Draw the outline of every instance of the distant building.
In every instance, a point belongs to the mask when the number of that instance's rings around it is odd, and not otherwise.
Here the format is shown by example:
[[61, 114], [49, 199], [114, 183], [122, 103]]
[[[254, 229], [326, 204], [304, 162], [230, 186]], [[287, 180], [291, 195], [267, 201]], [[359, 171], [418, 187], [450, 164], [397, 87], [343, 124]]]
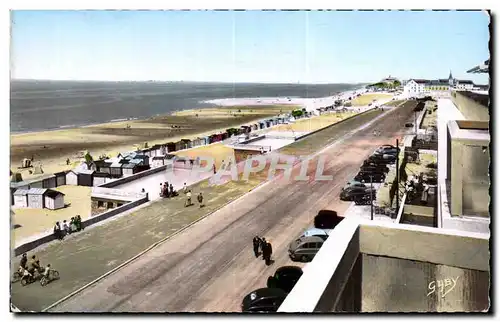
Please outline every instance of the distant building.
[[408, 97], [415, 97], [429, 95], [435, 95], [443, 92], [447, 92], [451, 89], [462, 90], [472, 90], [475, 86], [473, 82], [469, 80], [459, 80], [455, 79], [450, 71], [448, 79], [427, 80], [425, 79], [409, 79], [404, 85], [403, 93]]

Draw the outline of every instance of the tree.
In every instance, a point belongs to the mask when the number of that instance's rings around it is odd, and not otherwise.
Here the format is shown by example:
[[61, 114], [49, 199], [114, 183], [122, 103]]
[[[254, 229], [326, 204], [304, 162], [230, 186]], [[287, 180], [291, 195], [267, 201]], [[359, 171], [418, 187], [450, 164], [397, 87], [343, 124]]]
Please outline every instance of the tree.
[[303, 115], [304, 112], [301, 110], [293, 110], [295, 111], [291, 111], [293, 112], [291, 113], [294, 118], [297, 118]]
[[92, 165], [94, 161], [93, 162], [93, 158], [88, 151], [87, 151], [84, 157], [85, 158], [85, 162], [89, 170], [90, 170]]

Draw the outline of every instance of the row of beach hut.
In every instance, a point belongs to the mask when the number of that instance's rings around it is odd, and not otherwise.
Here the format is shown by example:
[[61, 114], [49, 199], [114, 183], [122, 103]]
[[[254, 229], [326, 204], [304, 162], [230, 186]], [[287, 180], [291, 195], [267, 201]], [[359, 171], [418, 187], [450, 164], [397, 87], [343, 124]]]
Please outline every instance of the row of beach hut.
[[135, 152], [150, 157], [160, 157], [172, 152], [183, 150], [200, 146], [206, 145], [223, 141], [233, 136], [250, 133], [251, 132], [271, 127], [276, 125], [285, 123], [289, 118], [288, 114], [285, 116], [279, 116], [265, 120], [249, 125], [245, 125], [238, 128], [228, 128], [225, 132], [217, 133], [204, 137], [199, 137], [192, 140], [188, 139], [183, 139], [176, 142], [169, 142], [162, 144], [157, 144], [149, 148], [144, 148]]

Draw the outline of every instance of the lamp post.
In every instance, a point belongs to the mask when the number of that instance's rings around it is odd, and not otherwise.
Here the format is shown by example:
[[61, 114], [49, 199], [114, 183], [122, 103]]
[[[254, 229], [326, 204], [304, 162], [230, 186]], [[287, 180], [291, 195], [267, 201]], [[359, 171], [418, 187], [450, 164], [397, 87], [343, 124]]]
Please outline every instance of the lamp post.
[[371, 174], [370, 177], [370, 198], [371, 214], [371, 219], [373, 222], [374, 217], [373, 208], [373, 178]]
[[400, 140], [396, 139], [396, 147], [397, 151], [396, 160], [396, 188], [396, 213], [398, 212], [399, 208], [399, 141]]

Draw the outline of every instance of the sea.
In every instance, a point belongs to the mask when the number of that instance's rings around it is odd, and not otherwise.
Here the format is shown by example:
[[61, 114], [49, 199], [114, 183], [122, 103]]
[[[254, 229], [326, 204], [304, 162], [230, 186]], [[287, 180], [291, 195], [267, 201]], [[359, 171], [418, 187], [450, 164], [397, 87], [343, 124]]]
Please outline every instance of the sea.
[[204, 101], [219, 99], [232, 98], [286, 97], [293, 98], [314, 98], [331, 96], [341, 92], [353, 90], [360, 88], [362, 84], [319, 84], [315, 85], [305, 84], [207, 83], [183, 82], [136, 82], [54, 81], [14, 80], [11, 83], [10, 98], [10, 128], [12, 134], [19, 133], [77, 127], [108, 122], [149, 118], [155, 116], [169, 114], [176, 111], [214, 106]]

